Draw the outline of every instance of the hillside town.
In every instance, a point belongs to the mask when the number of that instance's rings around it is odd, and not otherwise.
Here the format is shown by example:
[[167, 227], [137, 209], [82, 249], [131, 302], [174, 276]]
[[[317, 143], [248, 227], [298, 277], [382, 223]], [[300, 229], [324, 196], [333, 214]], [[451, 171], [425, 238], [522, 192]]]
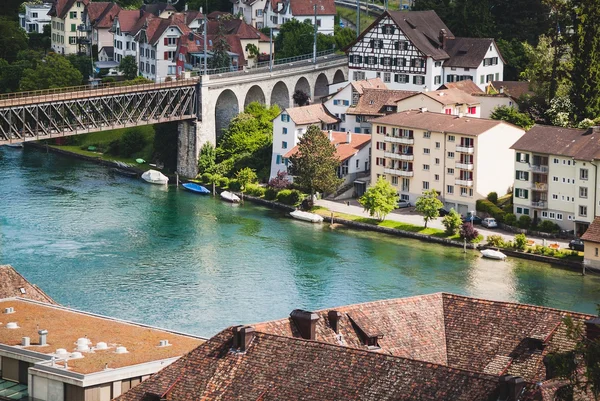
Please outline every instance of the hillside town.
[[5, 206], [0, 209], [0, 401], [390, 400], [591, 401], [600, 397], [600, 179], [597, 168], [600, 160], [600, 60], [595, 49], [600, 45], [600, 0], [553, 2], [530, 0], [508, 6], [501, 0], [409, 1], [266, 0], [150, 1], [37, 0], [21, 2], [1, 16], [0, 65], [0, 181]]

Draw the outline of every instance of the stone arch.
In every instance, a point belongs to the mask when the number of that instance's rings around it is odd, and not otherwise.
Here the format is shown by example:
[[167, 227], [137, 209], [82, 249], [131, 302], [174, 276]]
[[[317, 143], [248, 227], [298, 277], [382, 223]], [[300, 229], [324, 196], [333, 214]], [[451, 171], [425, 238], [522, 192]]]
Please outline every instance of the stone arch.
[[239, 112], [239, 102], [237, 97], [233, 91], [227, 89], [222, 92], [217, 99], [215, 106], [215, 137], [218, 138], [222, 135], [224, 129], [227, 129], [229, 123]]
[[246, 95], [244, 105], [244, 109], [252, 102], [257, 102], [262, 104], [266, 104], [265, 97], [265, 95], [261, 87], [257, 85], [253, 85], [248, 91]]
[[280, 108], [282, 110], [290, 106], [290, 94], [287, 85], [282, 81], [278, 81], [274, 86], [271, 93], [271, 99], [270, 101], [271, 105], [277, 104]]
[[301, 77], [296, 83], [294, 89], [294, 93], [296, 90], [300, 90], [308, 94], [311, 99], [311, 103], [312, 101], [312, 94], [310, 85], [308, 81], [305, 77]]
[[322, 74], [319, 74], [315, 82], [314, 91], [314, 96], [315, 100], [320, 97], [327, 96], [329, 93], [329, 82], [327, 77], [324, 73], [320, 73]]
[[345, 82], [346, 80], [344, 73], [341, 69], [339, 69], [335, 72], [333, 80], [333, 84], [336, 84]]

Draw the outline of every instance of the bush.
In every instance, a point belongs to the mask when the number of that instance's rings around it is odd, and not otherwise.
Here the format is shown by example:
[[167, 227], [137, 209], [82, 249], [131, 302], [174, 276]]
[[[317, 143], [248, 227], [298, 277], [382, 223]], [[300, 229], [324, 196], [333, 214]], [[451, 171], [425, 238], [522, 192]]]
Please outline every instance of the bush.
[[507, 213], [504, 217], [504, 223], [510, 226], [515, 226], [517, 222], [517, 219], [515, 214], [511, 213]]
[[460, 237], [470, 242], [476, 239], [479, 235], [478, 231], [475, 229], [471, 223], [463, 223], [460, 229]]
[[208, 173], [203, 173], [201, 176], [201, 181], [205, 184], [210, 184], [212, 181], [212, 174]]
[[291, 183], [288, 177], [288, 173], [285, 171], [278, 171], [277, 176], [273, 178], [269, 181], [268, 186], [277, 190], [286, 189], [290, 187]]
[[118, 156], [120, 153], [120, 145], [121, 143], [119, 139], [115, 139], [108, 144], [108, 147], [106, 153], [110, 154], [111, 155]]
[[445, 228], [445, 233], [448, 235], [453, 235], [457, 233], [462, 223], [462, 220], [459, 214], [452, 207], [448, 214], [442, 219], [442, 223]]
[[299, 205], [303, 198], [303, 194], [299, 191], [294, 189], [294, 190], [285, 189], [278, 192], [276, 197], [276, 201], [289, 205], [294, 206]]
[[500, 235], [491, 235], [487, 237], [487, 242], [488, 246], [497, 247], [497, 248], [504, 247], [505, 247], [505, 243], [503, 239]]
[[267, 200], [275, 200], [277, 196], [278, 192], [276, 189], [270, 187], [265, 190], [264, 198]]
[[527, 245], [527, 239], [525, 235], [521, 233], [516, 235], [514, 241], [514, 248], [522, 251], [526, 249]]
[[237, 179], [230, 179], [228, 185], [230, 191], [234, 191], [235, 192], [240, 191], [241, 187], [241, 185]]
[[230, 180], [226, 177], [220, 177], [218, 181], [217, 185], [222, 188], [226, 188], [229, 186], [230, 182]]
[[120, 149], [120, 154], [126, 157], [131, 157], [133, 154], [143, 150], [147, 143], [146, 137], [144, 136], [143, 132], [137, 129], [132, 129], [125, 132], [121, 138]]
[[497, 206], [495, 205], [487, 199], [481, 199], [476, 201], [476, 211], [487, 213], [493, 217], [499, 222], [503, 222], [504, 220], [505, 212]]
[[498, 201], [498, 194], [495, 192], [490, 192], [487, 196], [487, 200], [488, 200], [492, 203], [496, 205]]
[[247, 184], [246, 189], [246, 193], [252, 196], [259, 197], [261, 197], [265, 195], [265, 188], [262, 187], [256, 184]]
[[556, 233], [560, 231], [560, 227], [555, 223], [549, 220], [545, 220], [541, 222], [538, 225], [537, 229], [542, 232], [551, 233]]
[[518, 227], [524, 229], [529, 229], [532, 221], [530, 217], [526, 215], [523, 215], [519, 217], [517, 224]]

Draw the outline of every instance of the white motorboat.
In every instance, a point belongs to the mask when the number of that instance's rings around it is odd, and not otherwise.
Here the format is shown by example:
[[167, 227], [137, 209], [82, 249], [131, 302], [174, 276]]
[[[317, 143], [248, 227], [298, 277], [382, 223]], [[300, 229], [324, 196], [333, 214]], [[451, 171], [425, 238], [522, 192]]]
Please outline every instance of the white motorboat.
[[156, 170], [151, 169], [143, 173], [141, 176], [142, 179], [151, 184], [164, 185], [168, 184], [169, 179], [165, 175], [160, 172]]
[[290, 216], [296, 219], [313, 223], [319, 223], [323, 222], [323, 217], [317, 214], [312, 213], [298, 210], [296, 210], [292, 212], [291, 211]]
[[19, 149], [24, 147], [23, 143], [15, 142], [16, 143], [10, 143], [5, 145], [10, 148], [15, 148]]
[[482, 256], [486, 258], [500, 260], [505, 260], [507, 256], [501, 252], [496, 250], [488, 249], [486, 249], [481, 251]]
[[238, 196], [231, 192], [227, 191], [224, 191], [220, 193], [220, 197], [225, 200], [230, 202], [235, 203], [240, 202], [240, 198]]

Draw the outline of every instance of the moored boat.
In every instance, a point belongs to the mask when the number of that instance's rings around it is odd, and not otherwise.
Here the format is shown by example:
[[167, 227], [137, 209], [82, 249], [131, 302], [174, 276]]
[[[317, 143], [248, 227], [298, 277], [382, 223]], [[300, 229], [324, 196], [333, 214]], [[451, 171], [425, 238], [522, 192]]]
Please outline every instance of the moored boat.
[[183, 183], [182, 186], [183, 187], [187, 190], [195, 193], [202, 194], [210, 194], [210, 192], [208, 189], [201, 185], [193, 183]]
[[10, 143], [5, 145], [8, 147], [11, 148], [22, 148], [24, 147], [23, 143]]
[[486, 249], [481, 251], [482, 256], [486, 258], [498, 260], [502, 260], [506, 259], [507, 256], [501, 252], [496, 250], [488, 249]]
[[220, 195], [221, 198], [227, 201], [234, 203], [240, 202], [240, 198], [238, 196], [231, 192], [227, 191], [223, 191]]
[[312, 213], [298, 210], [297, 210], [290, 213], [290, 216], [296, 219], [313, 223], [319, 223], [323, 222], [323, 217], [317, 214]]
[[136, 171], [128, 170], [120, 168], [111, 168], [110, 171], [116, 174], [117, 174], [129, 177], [136, 177], [139, 175]]
[[161, 185], [165, 185], [168, 184], [169, 178], [164, 175], [160, 172], [156, 170], [148, 170], [141, 175], [141, 178], [147, 182], [153, 184]]

